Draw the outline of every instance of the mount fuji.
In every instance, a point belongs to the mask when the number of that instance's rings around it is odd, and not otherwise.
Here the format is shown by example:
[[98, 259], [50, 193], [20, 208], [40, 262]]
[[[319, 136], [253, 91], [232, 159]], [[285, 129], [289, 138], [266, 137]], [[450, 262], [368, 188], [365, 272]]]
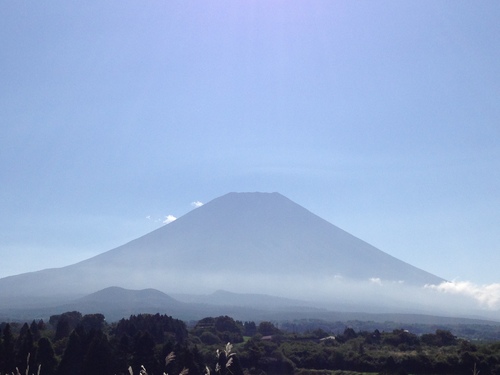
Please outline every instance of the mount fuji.
[[354, 303], [359, 300], [399, 307], [402, 295], [406, 301], [415, 303], [413, 291], [422, 290], [425, 285], [442, 283], [443, 279], [395, 258], [348, 233], [323, 219], [278, 193], [229, 193], [193, 210], [175, 221], [121, 246], [81, 262], [64, 267], [21, 274], [0, 279], [0, 300], [12, 306], [21, 306], [27, 303], [36, 304], [42, 301], [57, 301], [80, 297], [112, 286], [134, 290], [152, 288], [171, 294], [200, 294], [223, 290], [239, 293], [256, 293], [295, 298]]

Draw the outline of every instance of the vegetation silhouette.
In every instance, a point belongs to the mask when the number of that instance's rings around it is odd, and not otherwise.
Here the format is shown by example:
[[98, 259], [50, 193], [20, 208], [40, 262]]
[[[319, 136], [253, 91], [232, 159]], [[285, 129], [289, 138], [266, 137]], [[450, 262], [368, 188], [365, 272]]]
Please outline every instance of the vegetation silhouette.
[[463, 337], [458, 337], [449, 330], [438, 328], [432, 333], [418, 333], [404, 328], [364, 330], [345, 325], [331, 330], [323, 321], [302, 321], [278, 325], [276, 321], [242, 322], [227, 316], [210, 317], [187, 323], [166, 315], [154, 314], [133, 315], [114, 323], [107, 323], [103, 314], [83, 314], [74, 311], [50, 317], [48, 324], [41, 320], [28, 323], [0, 323], [0, 375], [13, 374], [65, 375], [108, 374], [239, 375], [295, 374], [306, 375], [371, 373], [380, 374], [500, 374], [500, 341], [472, 341]]

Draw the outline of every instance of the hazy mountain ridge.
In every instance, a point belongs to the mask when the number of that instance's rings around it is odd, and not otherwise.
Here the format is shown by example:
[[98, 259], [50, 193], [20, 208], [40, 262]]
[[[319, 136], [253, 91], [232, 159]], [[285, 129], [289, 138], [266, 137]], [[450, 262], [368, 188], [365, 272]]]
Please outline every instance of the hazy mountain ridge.
[[131, 290], [118, 287], [110, 287], [99, 291], [56, 306], [48, 307], [14, 309], [0, 308], [0, 320], [9, 320], [13, 318], [21, 320], [31, 320], [37, 318], [48, 319], [51, 315], [55, 315], [70, 311], [78, 311], [84, 314], [102, 313], [109, 323], [131, 315], [146, 314], [164, 314], [188, 321], [195, 321], [207, 317], [228, 315], [235, 319], [243, 321], [260, 321], [265, 320], [287, 322], [306, 320], [315, 320], [327, 322], [372, 322], [376, 324], [386, 324], [390, 322], [396, 325], [415, 324], [430, 325], [500, 325], [499, 321], [466, 317], [451, 317], [423, 314], [381, 313], [355, 311], [338, 311], [315, 307], [306, 301], [291, 300], [284, 298], [267, 295], [251, 294], [240, 294], [221, 290], [209, 295], [178, 296], [193, 302], [184, 302], [155, 289]]
[[[414, 298], [413, 291], [420, 291], [424, 284], [439, 284], [442, 279], [399, 260], [353, 236], [277, 193], [229, 193], [194, 210], [173, 222], [128, 243], [81, 262], [66, 267], [43, 270], [0, 279], [0, 297], [13, 307], [20, 306], [28, 300], [43, 302], [44, 296], [56, 302], [90, 294], [112, 286], [135, 290], [152, 288], [170, 294], [209, 294], [216, 290], [227, 290], [228, 286], [239, 293], [276, 295], [294, 299], [333, 302], [356, 306], [377, 304], [397, 311], [406, 310], [400, 299], [405, 298], [410, 309], [417, 309], [421, 302]], [[424, 311], [431, 311], [433, 306], [424, 306]], [[229, 293], [221, 298], [234, 298]]]
[[[27, 306], [20, 308], [12, 308], [0, 307], [0, 317], [9, 317], [22, 318], [30, 320], [37, 317], [47, 318], [52, 315], [70, 311], [78, 311], [84, 314], [102, 313], [108, 321], [114, 321], [128, 316], [146, 313], [151, 314], [157, 313], [170, 315], [185, 320], [198, 320], [208, 316], [228, 315], [245, 320], [260, 320], [272, 317], [274, 313], [281, 311], [294, 315], [295, 311], [299, 314], [307, 311], [312, 312], [325, 311], [311, 306], [307, 308], [307, 302], [291, 300], [265, 295], [241, 295], [224, 291], [219, 291], [210, 295], [184, 296], [192, 302], [181, 301], [155, 289], [131, 290], [118, 287], [109, 287], [88, 295], [50, 306], [43, 305]], [[229, 295], [233, 296], [224, 302], [221, 298]]]

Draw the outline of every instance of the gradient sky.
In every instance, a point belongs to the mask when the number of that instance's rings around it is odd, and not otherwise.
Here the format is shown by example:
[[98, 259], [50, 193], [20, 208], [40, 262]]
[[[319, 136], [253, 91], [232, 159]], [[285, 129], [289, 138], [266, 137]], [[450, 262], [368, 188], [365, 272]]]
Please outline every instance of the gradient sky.
[[336, 225], [388, 253], [443, 278], [485, 284], [500, 282], [500, 1], [204, 1], [66, 1], [35, 2], [4, 0], [0, 4], [0, 277], [69, 264], [111, 249], [161, 226], [168, 215], [178, 217], [193, 209], [192, 202], [205, 202], [231, 191], [277, 191]]

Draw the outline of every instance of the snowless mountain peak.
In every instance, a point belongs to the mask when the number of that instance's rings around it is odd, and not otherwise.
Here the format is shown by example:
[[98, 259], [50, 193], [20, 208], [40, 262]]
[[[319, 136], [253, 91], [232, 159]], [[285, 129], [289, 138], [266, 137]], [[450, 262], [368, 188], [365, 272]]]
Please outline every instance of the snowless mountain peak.
[[399, 300], [393, 294], [381, 293], [381, 285], [392, 285], [399, 290], [401, 285], [419, 287], [429, 284], [439, 284], [442, 279], [399, 260], [359, 239], [312, 213], [279, 193], [236, 193], [232, 192], [212, 200], [171, 223], [128, 243], [89, 259], [63, 268], [47, 270], [0, 279], [0, 298], [36, 295], [84, 295], [112, 286], [133, 289], [154, 288], [166, 293], [211, 293], [220, 289], [240, 293], [254, 293], [275, 295], [292, 298], [309, 298], [346, 300], [357, 298], [385, 299], [387, 303]]

